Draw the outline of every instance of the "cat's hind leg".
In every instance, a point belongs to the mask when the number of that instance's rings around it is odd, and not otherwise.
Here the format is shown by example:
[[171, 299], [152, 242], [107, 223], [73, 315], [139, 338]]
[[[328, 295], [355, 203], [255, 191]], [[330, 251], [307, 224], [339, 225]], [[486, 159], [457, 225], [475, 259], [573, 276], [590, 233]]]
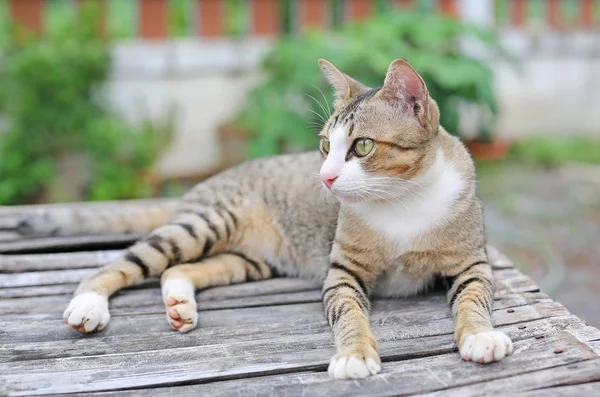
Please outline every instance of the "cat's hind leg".
[[224, 252], [205, 258], [199, 262], [179, 265], [167, 269], [163, 274], [161, 280], [163, 301], [164, 301], [167, 320], [173, 329], [177, 329], [181, 332], [187, 332], [196, 327], [198, 317], [195, 296], [195, 290], [213, 287], [266, 279], [272, 277], [273, 273], [272, 269], [262, 260], [253, 256], [239, 252]]
[[91, 332], [103, 329], [110, 320], [108, 298], [117, 291], [152, 276], [158, 276], [167, 268], [178, 264], [197, 260], [210, 254], [229, 242], [238, 232], [238, 217], [222, 203], [211, 207], [200, 207], [194, 211], [179, 211], [170, 222], [158, 228], [126, 250], [122, 257], [105, 266], [80, 283], [72, 300], [63, 314], [65, 322], [73, 328], [81, 332]]

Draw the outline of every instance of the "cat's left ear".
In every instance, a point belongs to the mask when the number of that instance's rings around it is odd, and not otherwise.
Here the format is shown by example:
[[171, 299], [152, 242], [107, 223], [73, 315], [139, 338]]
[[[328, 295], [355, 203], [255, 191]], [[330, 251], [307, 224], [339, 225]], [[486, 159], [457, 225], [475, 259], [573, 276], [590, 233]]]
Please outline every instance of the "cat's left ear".
[[390, 65], [387, 72], [384, 84], [380, 92], [381, 96], [396, 106], [401, 106], [414, 115], [424, 128], [429, 130], [433, 129], [437, 130], [439, 119], [439, 114], [435, 102], [429, 98], [429, 94], [424, 81], [416, 71], [409, 63], [402, 59], [396, 59]]
[[369, 87], [368, 87], [356, 80], [337, 69], [332, 63], [324, 59], [319, 59], [319, 65], [325, 77], [333, 87], [335, 92], [336, 102], [343, 101], [347, 101], [353, 97], [369, 90]]

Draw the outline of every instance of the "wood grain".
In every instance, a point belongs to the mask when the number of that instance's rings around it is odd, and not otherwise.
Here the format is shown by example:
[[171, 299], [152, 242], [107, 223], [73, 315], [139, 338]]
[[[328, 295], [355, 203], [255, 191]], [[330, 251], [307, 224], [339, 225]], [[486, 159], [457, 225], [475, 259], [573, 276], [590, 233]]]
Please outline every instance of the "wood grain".
[[[449, 395], [471, 397], [478, 397], [484, 395], [502, 394], [505, 395], [527, 395], [544, 396], [551, 395], [552, 390], [561, 386], [572, 384], [578, 385], [587, 382], [596, 382], [600, 381], [600, 358], [592, 358], [592, 359], [581, 361], [576, 363], [564, 364], [544, 369], [536, 369], [535, 372], [530, 370], [524, 373], [509, 377], [505, 377], [486, 382], [482, 382], [453, 389], [451, 395], [447, 391], [437, 393], [425, 394], [429, 397], [445, 396]], [[558, 394], [561, 395], [571, 395], [590, 396], [595, 394], [576, 394]]]
[[106, 235], [84, 236], [71, 236], [49, 237], [21, 239], [16, 241], [6, 242], [0, 242], [0, 253], [19, 253], [42, 252], [55, 252], [63, 250], [82, 250], [112, 248], [123, 248], [131, 244], [139, 239], [142, 235], [131, 234], [126, 235]]
[[496, 327], [514, 340], [515, 353], [503, 362], [485, 366], [460, 361], [453, 338], [454, 322], [443, 291], [402, 299], [374, 299], [370, 321], [384, 361], [382, 374], [357, 381], [331, 381], [325, 371], [330, 357], [334, 352], [333, 339], [323, 314], [319, 284], [299, 279], [281, 278], [211, 289], [197, 293], [199, 320], [198, 328], [185, 335], [171, 330], [166, 321], [158, 279], [154, 278], [115, 295], [110, 304], [112, 321], [101, 333], [82, 335], [62, 323], [62, 314], [79, 280], [120, 255], [121, 249], [136, 239], [134, 235], [55, 237], [42, 235], [26, 236], [19, 232], [19, 222], [30, 217], [58, 214], [67, 207], [85, 211], [137, 211], [147, 205], [173, 205], [172, 199], [106, 203], [0, 208], [0, 275], [0, 339], [0, 395], [44, 395], [48, 394], [138, 396], [144, 395], [279, 396], [392, 396], [406, 394], [465, 396], [503, 394], [535, 396], [592, 395], [600, 393], [600, 330], [589, 326], [542, 292], [535, 282], [515, 268], [511, 262], [493, 247], [488, 247], [489, 260], [494, 270], [495, 296], [492, 315]]
[[[0, 324], [0, 331], [4, 342], [36, 342], [101, 338], [109, 336], [138, 335], [141, 328], [147, 333], [171, 332], [162, 312], [154, 314], [132, 314], [114, 315], [109, 326], [99, 334], [83, 335], [65, 326], [62, 322], [60, 313], [19, 316], [5, 316]], [[290, 328], [298, 324], [310, 327], [315, 323], [325, 324], [320, 302], [272, 306], [262, 306], [239, 309], [227, 309], [200, 311], [198, 329], [191, 333], [205, 332], [207, 328], [218, 327], [234, 328], [260, 324], [266, 325], [284, 323]], [[453, 320], [442, 296], [431, 296], [421, 298], [384, 301], [375, 301], [371, 321], [374, 326], [396, 325], [398, 335], [418, 336], [424, 333], [430, 323], [443, 324], [444, 330], [453, 327]], [[531, 300], [526, 297], [514, 296], [511, 298], [495, 303], [496, 315], [501, 321], [503, 316], [515, 321], [539, 318], [538, 311], [532, 308], [512, 313], [505, 313], [506, 308], [524, 306]], [[554, 316], [560, 316], [567, 312], [561, 307], [554, 312]]]
[[117, 258], [123, 251], [121, 250], [106, 250], [102, 251], [74, 252], [65, 253], [43, 254], [5, 255], [0, 255], [0, 273], [20, 273], [34, 271], [61, 270], [88, 268], [96, 268], [104, 265]]
[[[0, 365], [3, 375], [1, 382], [15, 392], [44, 394], [55, 392], [97, 391], [224, 380], [239, 377], [262, 376], [292, 371], [323, 371], [333, 350], [330, 339], [313, 337], [295, 338], [294, 342], [282, 340], [277, 343], [259, 341], [210, 345], [153, 352], [151, 356], [133, 354], [47, 360], [26, 361]], [[542, 339], [531, 338], [514, 343], [517, 353], [500, 363], [490, 366], [460, 362], [457, 354], [430, 355], [431, 351], [440, 351], [439, 341], [433, 342], [427, 338], [416, 340], [413, 346], [403, 346], [396, 341], [381, 343], [384, 359], [401, 358], [405, 360], [383, 364], [388, 368], [381, 375], [357, 381], [331, 382], [325, 373], [281, 375], [285, 380], [277, 382], [270, 378], [266, 384], [262, 378], [241, 381], [249, 390], [234, 380], [206, 386], [198, 385], [197, 394], [218, 395], [232, 395], [244, 389], [243, 395], [262, 393], [292, 396], [300, 395], [333, 396], [363, 395], [368, 390], [369, 395], [393, 395], [445, 389], [467, 384], [474, 381], [485, 381], [530, 372], [533, 368], [542, 369], [597, 358], [589, 348], [567, 333], [558, 331]], [[559, 346], [565, 349], [565, 353], [558, 355], [552, 352]], [[416, 351], [408, 356], [402, 354], [408, 349]]]

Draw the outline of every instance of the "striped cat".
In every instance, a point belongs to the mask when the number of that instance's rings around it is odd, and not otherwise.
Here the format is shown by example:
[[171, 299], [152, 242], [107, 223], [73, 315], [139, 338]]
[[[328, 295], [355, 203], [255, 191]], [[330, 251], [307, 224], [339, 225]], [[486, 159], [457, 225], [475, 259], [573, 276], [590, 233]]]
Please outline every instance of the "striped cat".
[[455, 339], [463, 360], [487, 363], [500, 360], [513, 351], [509, 337], [493, 329], [491, 314], [493, 292], [491, 268], [487, 258], [482, 207], [477, 197], [474, 165], [464, 146], [439, 125], [439, 110], [418, 73], [402, 59], [391, 63], [382, 88], [371, 89], [346, 75], [324, 60], [318, 63], [337, 94], [333, 113], [321, 131], [320, 151], [255, 160], [226, 171], [196, 186], [182, 198], [178, 207], [167, 222], [130, 247], [121, 258], [103, 268], [80, 284], [64, 315], [65, 322], [82, 333], [100, 330], [109, 323], [108, 298], [116, 291], [151, 276], [161, 275], [162, 292], [168, 324], [182, 333], [192, 330], [197, 324], [196, 289], [266, 279], [279, 274], [322, 280], [325, 315], [334, 333], [337, 352], [329, 364], [329, 374], [336, 379], [368, 377], [381, 371], [378, 346], [368, 323], [371, 296], [398, 297], [413, 295], [428, 288], [440, 275], [452, 281], [447, 297], [456, 321]]

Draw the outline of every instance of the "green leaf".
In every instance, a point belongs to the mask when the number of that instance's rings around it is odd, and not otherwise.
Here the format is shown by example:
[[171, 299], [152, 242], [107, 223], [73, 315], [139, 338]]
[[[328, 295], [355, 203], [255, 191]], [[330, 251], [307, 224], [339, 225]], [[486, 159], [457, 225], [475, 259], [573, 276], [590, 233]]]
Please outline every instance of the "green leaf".
[[[483, 111], [489, 111], [495, 116], [497, 107], [493, 89], [493, 73], [484, 61], [461, 54], [459, 50], [459, 39], [468, 36], [485, 45], [497, 59], [509, 60], [494, 33], [443, 15], [419, 12], [394, 12], [389, 11], [361, 22], [344, 25], [333, 31], [312, 30], [303, 34], [279, 39], [272, 51], [267, 54], [262, 63], [262, 71], [266, 79], [250, 93], [245, 107], [238, 113], [237, 122], [248, 129], [256, 141], [251, 144], [250, 153], [254, 156], [266, 153], [272, 154], [298, 144], [302, 147], [311, 148], [316, 147], [314, 131], [322, 121], [313, 112], [324, 114], [323, 109], [303, 94], [307, 93], [317, 98], [314, 86], [320, 87], [331, 103], [331, 91], [326, 85], [316, 62], [317, 58], [326, 58], [347, 74], [370, 86], [380, 86], [390, 63], [395, 58], [406, 58], [422, 75], [433, 98], [437, 100], [442, 110], [442, 123], [453, 133], [458, 134], [459, 119], [458, 106], [459, 102], [470, 102], [480, 105]], [[496, 117], [491, 117], [489, 123], [493, 123]]]
[[0, 106], [3, 114], [10, 122], [8, 130], [0, 134], [0, 204], [28, 203], [43, 191], [53, 194], [56, 161], [74, 154], [85, 156], [89, 167], [81, 172], [90, 175], [87, 196], [91, 199], [119, 199], [145, 197], [150, 193], [147, 183], [140, 176], [152, 167], [160, 153], [166, 148], [172, 137], [174, 118], [172, 109], [159, 120], [143, 120], [140, 126], [130, 125], [110, 110], [97, 94], [106, 81], [111, 63], [109, 41], [99, 30], [101, 14], [96, 1], [86, 1], [81, 8], [72, 7], [72, 1], [54, 1], [49, 3], [51, 28], [42, 36], [24, 34], [22, 30], [13, 28], [2, 51], [0, 69], [0, 98], [6, 98]]

